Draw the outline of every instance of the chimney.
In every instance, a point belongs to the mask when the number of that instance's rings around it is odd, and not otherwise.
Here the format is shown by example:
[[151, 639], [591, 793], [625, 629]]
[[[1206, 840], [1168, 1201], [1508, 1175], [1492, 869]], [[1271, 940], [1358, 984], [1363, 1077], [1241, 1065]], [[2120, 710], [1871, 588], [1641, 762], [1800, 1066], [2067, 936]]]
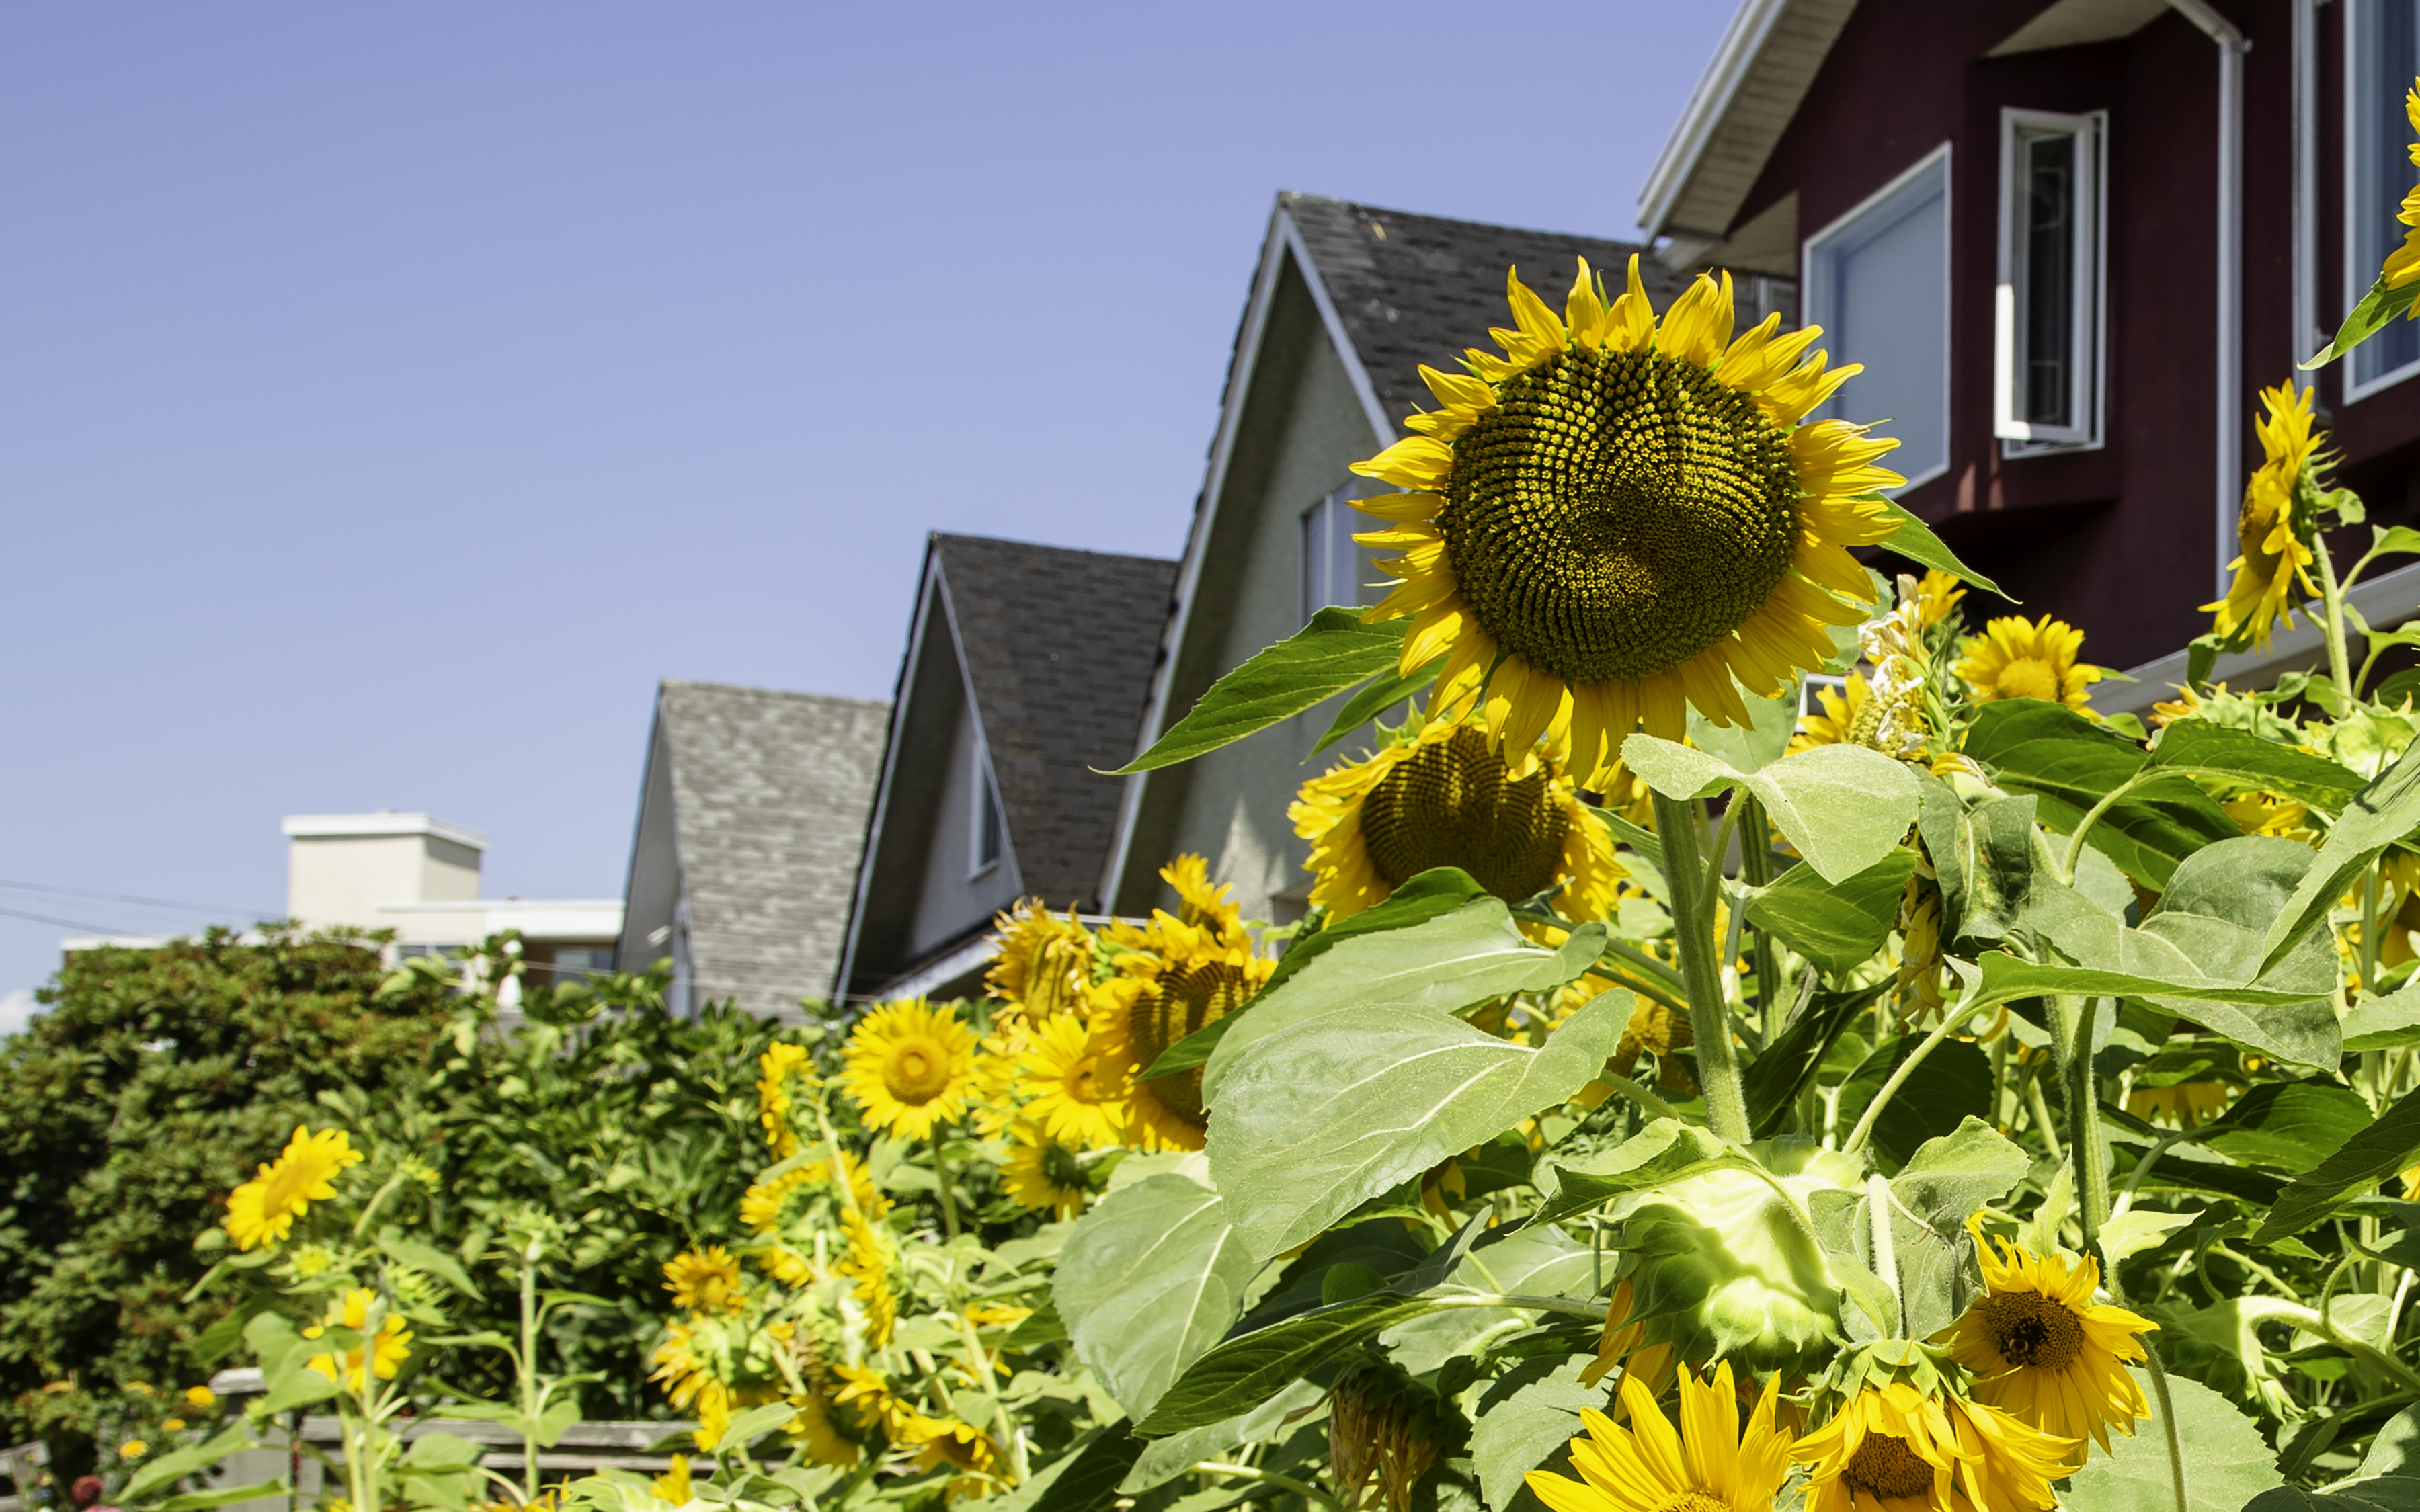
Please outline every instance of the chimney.
[[290, 842], [287, 914], [305, 928], [392, 928], [396, 919], [380, 913], [380, 905], [449, 902], [475, 903], [479, 896], [481, 856], [489, 842], [486, 834], [422, 813], [382, 811], [367, 814], [287, 816], [280, 827]]

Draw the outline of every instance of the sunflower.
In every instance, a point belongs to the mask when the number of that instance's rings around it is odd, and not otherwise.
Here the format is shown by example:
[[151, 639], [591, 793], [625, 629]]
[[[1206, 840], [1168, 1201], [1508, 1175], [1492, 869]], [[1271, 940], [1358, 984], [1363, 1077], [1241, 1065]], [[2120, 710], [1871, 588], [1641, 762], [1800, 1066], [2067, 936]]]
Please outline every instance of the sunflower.
[[834, 1403], [853, 1411], [862, 1420], [877, 1427], [886, 1441], [897, 1443], [916, 1414], [913, 1409], [892, 1391], [888, 1379], [876, 1369], [842, 1364], [831, 1368], [841, 1384], [831, 1396]]
[[738, 1312], [747, 1304], [739, 1264], [722, 1245], [711, 1245], [700, 1250], [685, 1251], [664, 1265], [665, 1288], [672, 1293], [675, 1306], [691, 1313]]
[[1055, 1141], [1084, 1149], [1106, 1149], [1118, 1145], [1127, 1118], [1126, 1101], [1131, 1088], [1125, 1071], [1083, 1017], [1069, 1015], [1044, 1024], [1031, 1035], [1015, 1063], [1018, 1084], [1030, 1096], [1020, 1114], [1039, 1126]]
[[793, 1103], [787, 1086], [792, 1076], [805, 1072], [810, 1054], [804, 1047], [785, 1041], [775, 1041], [761, 1055], [758, 1090], [761, 1119], [768, 1146], [777, 1160], [788, 1158], [799, 1151], [800, 1140], [790, 1125], [789, 1113]]
[[1206, 857], [1197, 854], [1182, 854], [1160, 870], [1159, 875], [1177, 893], [1180, 904], [1177, 916], [1186, 924], [1213, 928], [1221, 934], [1232, 935], [1241, 933], [1240, 908], [1226, 896], [1232, 889], [1231, 884], [1213, 885], [1208, 878]]
[[1438, 721], [1365, 760], [1343, 764], [1306, 782], [1289, 813], [1298, 834], [1313, 842], [1305, 868], [1316, 873], [1310, 903], [1328, 908], [1331, 923], [1382, 903], [1413, 875], [1435, 866], [1457, 866], [1506, 903], [1520, 903], [1553, 886], [1564, 885], [1559, 905], [1567, 917], [1593, 920], [1612, 912], [1618, 882], [1626, 875], [1606, 826], [1594, 821], [1577, 798], [1574, 782], [1551, 750], [1524, 749], [1508, 756], [1472, 725]]
[[659, 1499], [679, 1505], [690, 1501], [693, 1493], [689, 1458], [684, 1455], [676, 1453], [671, 1456], [666, 1473], [652, 1478], [651, 1490]]
[[952, 1121], [964, 1112], [973, 1087], [974, 1034], [950, 1008], [933, 1008], [922, 997], [883, 1005], [871, 1011], [853, 1031], [846, 1050], [845, 1084], [868, 1127], [907, 1140], [926, 1137], [937, 1124]]
[[1632, 1317], [1636, 1294], [1632, 1278], [1626, 1276], [1618, 1282], [1610, 1296], [1594, 1359], [1581, 1373], [1580, 1385], [1592, 1387], [1613, 1369], [1621, 1368], [1625, 1378], [1637, 1376], [1647, 1387], [1651, 1398], [1659, 1396], [1676, 1363], [1669, 1344], [1645, 1344], [1645, 1326]]
[[834, 1269], [854, 1283], [854, 1292], [864, 1312], [868, 1337], [877, 1346], [888, 1343], [897, 1320], [897, 1300], [889, 1282], [896, 1245], [889, 1230], [853, 1211], [843, 1215], [847, 1249]]
[[960, 1473], [952, 1476], [947, 1492], [950, 1501], [979, 1495], [1006, 1483], [1000, 1473], [1003, 1458], [990, 1437], [981, 1430], [954, 1417], [938, 1419], [914, 1412], [904, 1422], [897, 1443], [919, 1450], [914, 1467], [922, 1473], [946, 1464]]
[[1902, 899], [1899, 928], [1902, 936], [1901, 957], [1894, 982], [1901, 1027], [1923, 1024], [1943, 1011], [1947, 1002], [1944, 986], [1944, 955], [1941, 937], [1941, 906], [1939, 897], [1928, 893], [1917, 899], [1912, 878], [1909, 895]]
[[1063, 1141], [1034, 1123], [1020, 1123], [1012, 1131], [1010, 1147], [1001, 1169], [1006, 1192], [1010, 1198], [1028, 1210], [1051, 1210], [1059, 1219], [1071, 1219], [1079, 1215], [1090, 1193], [1080, 1148]]
[[[393, 1380], [409, 1355], [412, 1332], [398, 1314], [386, 1312], [373, 1336], [341, 1354], [322, 1353], [306, 1360], [306, 1367], [358, 1394], [365, 1391], [365, 1354], [368, 1354], [368, 1371], [380, 1380]], [[347, 1289], [326, 1313], [323, 1325], [304, 1331], [304, 1337], [318, 1337], [326, 1327], [340, 1327], [361, 1334], [367, 1329], [370, 1313], [380, 1301], [379, 1293], [369, 1288], [358, 1288]]]
[[852, 1189], [845, 1196], [831, 1178], [828, 1161], [816, 1160], [773, 1175], [760, 1176], [742, 1195], [740, 1219], [763, 1243], [754, 1253], [758, 1263], [777, 1280], [790, 1286], [801, 1286], [814, 1278], [813, 1269], [789, 1241], [801, 1233], [835, 1227], [850, 1201], [872, 1220], [878, 1221], [890, 1211], [889, 1199], [876, 1189], [865, 1163], [845, 1149], [839, 1155]]
[[1526, 1484], [1552, 1512], [1768, 1512], [1791, 1466], [1789, 1435], [1776, 1426], [1778, 1377], [1768, 1382], [1743, 1432], [1739, 1418], [1740, 1400], [1729, 1362], [1723, 1362], [1707, 1382], [1689, 1370], [1679, 1374], [1680, 1432], [1667, 1419], [1645, 1382], [1626, 1372], [1619, 1393], [1631, 1427], [1624, 1428], [1595, 1410], [1582, 1411], [1589, 1436], [1572, 1440], [1571, 1462], [1581, 1477], [1578, 1481], [1540, 1470], [1527, 1473]]
[[809, 1462], [843, 1468], [854, 1468], [861, 1462], [862, 1451], [857, 1436], [867, 1431], [860, 1426], [852, 1432], [845, 1426], [857, 1424], [856, 1414], [837, 1405], [822, 1384], [811, 1381], [806, 1391], [784, 1397], [795, 1412], [783, 1430], [789, 1441], [803, 1450]]
[[1443, 655], [1440, 695], [1475, 671], [1485, 677], [1488, 733], [1517, 750], [1568, 717], [1574, 771], [1587, 786], [1637, 720], [1653, 735], [1682, 739], [1688, 704], [1720, 725], [1748, 722], [1734, 678], [1756, 696], [1774, 696], [1798, 670], [1819, 668], [1833, 655], [1828, 626], [1858, 624], [1865, 614], [1836, 594], [1871, 601], [1871, 579], [1846, 548], [1886, 540], [1897, 529], [1871, 492], [1904, 481], [1874, 461], [1895, 445], [1843, 421], [1800, 422], [1858, 368], [1827, 369], [1823, 352], [1801, 362], [1818, 329], [1779, 336], [1776, 315], [1733, 342], [1731, 285], [1701, 276], [1656, 323], [1632, 258], [1626, 293], [1610, 302], [1583, 260], [1560, 318], [1513, 275], [1507, 289], [1517, 329], [1493, 331], [1507, 357], [1470, 350], [1465, 377], [1420, 369], [1444, 409], [1408, 419], [1416, 433], [1354, 470], [1409, 490], [1356, 504], [1390, 526], [1357, 539], [1402, 553], [1379, 564], [1402, 581], [1368, 620], [1412, 616], [1400, 663], [1406, 674]]
[[305, 1213], [310, 1202], [334, 1198], [334, 1177], [365, 1157], [350, 1148], [347, 1131], [331, 1129], [313, 1134], [299, 1124], [286, 1148], [273, 1163], [259, 1165], [256, 1180], [240, 1185], [229, 1196], [225, 1229], [241, 1251], [287, 1239], [294, 1220]]
[[1031, 1022], [1043, 1023], [1063, 1013], [1082, 1014], [1082, 994], [1092, 981], [1095, 953], [1094, 938], [1071, 906], [1063, 918], [1051, 913], [1035, 900], [1027, 899], [995, 918], [997, 955], [985, 978], [987, 989], [996, 996], [1017, 1006]]
[[2055, 1254], [2037, 1256], [2011, 1242], [1995, 1241], [1982, 1231], [1978, 1213], [1968, 1221], [1987, 1288], [1944, 1335], [1952, 1358], [1978, 1375], [1972, 1392], [1979, 1400], [2007, 1411], [2030, 1427], [2077, 1443], [2078, 1465], [2086, 1435], [2107, 1452], [2109, 1426], [2131, 1436], [2135, 1421], [2149, 1415], [2147, 1399], [2126, 1365], [2148, 1358], [2139, 1335], [2159, 1326], [2120, 1307], [2094, 1302], [2101, 1275], [2096, 1261]]
[[1673, 1053], [1694, 1045], [1694, 1028], [1688, 1017], [1639, 994], [1610, 1065], [1619, 1075], [1630, 1076], [1642, 1054], [1653, 1054], [1657, 1059], [1657, 1084], [1683, 1096], [1695, 1096], [1699, 1089], [1687, 1065]]
[[2180, 1082], [2162, 1087], [2136, 1087], [2127, 1094], [2126, 1110], [2132, 1116], [2155, 1123], [2164, 1122], [2183, 1129], [2193, 1128], [2226, 1108], [2235, 1094], [2235, 1088], [2222, 1081], [2196, 1080]]
[[1255, 954], [1248, 938], [1229, 937], [1159, 913], [1146, 929], [1133, 933], [1134, 949], [1121, 959], [1121, 974], [1092, 992], [1093, 1027], [1104, 1062], [1133, 1077], [1127, 1098], [1126, 1141], [1151, 1148], [1187, 1149], [1203, 1149], [1207, 1127], [1200, 1066], [1146, 1080], [1140, 1076], [1168, 1047], [1246, 1003], [1273, 972], [1276, 964]]
[[1966, 638], [1952, 671], [1966, 682], [1977, 702], [2026, 698], [2060, 702], [2096, 720], [2099, 717], [2089, 708], [2087, 687], [2103, 675], [2101, 669], [2076, 660], [2083, 640], [2082, 632], [2046, 614], [2036, 624], [2015, 615], [1988, 621], [1983, 636]]
[[1920, 1392], [1903, 1380], [1859, 1389], [1824, 1426], [1792, 1445], [1791, 1456], [1812, 1466], [1806, 1500], [1807, 1512], [1854, 1512], [1862, 1505], [1895, 1512], [2013, 1512], [2022, 1507], [2048, 1509], [2056, 1504], [2050, 1483], [2069, 1473], [2065, 1459], [2072, 1442], [2046, 1434], [1989, 1405]]
[[1957, 609], [1966, 592], [1954, 575], [1937, 568], [1928, 570], [1915, 581], [1912, 594], [1902, 586], [1902, 598], [1911, 598], [1916, 608], [1916, 629], [1929, 629], [1947, 620]]
[[2267, 415], [2255, 423], [2265, 460], [2249, 479], [2238, 512], [2239, 556], [2229, 566], [2237, 572], [2225, 599], [2201, 607], [2214, 613], [2214, 632], [2236, 646], [2247, 640], [2264, 649], [2278, 620], [2292, 627], [2291, 594], [2298, 583], [2306, 595], [2319, 595], [2307, 570], [2316, 559], [2307, 539], [2316, 522], [2299, 505], [2317, 456], [2320, 437], [2315, 432], [2311, 391], [2288, 384], [2261, 392]]

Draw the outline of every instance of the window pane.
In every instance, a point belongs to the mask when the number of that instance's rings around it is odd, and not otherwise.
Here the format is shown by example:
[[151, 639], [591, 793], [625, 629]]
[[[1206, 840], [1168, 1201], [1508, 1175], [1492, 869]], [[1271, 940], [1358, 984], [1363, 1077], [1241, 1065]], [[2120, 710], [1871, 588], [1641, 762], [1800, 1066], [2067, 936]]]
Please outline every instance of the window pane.
[[1808, 251], [1809, 320], [1823, 326], [1834, 363], [1861, 363], [1866, 367], [1821, 414], [1868, 423], [1889, 420], [1885, 432], [1903, 441], [1886, 462], [1910, 479], [1922, 477], [1947, 466], [1948, 420], [1947, 242], [1947, 162], [1945, 156], [1848, 223], [1825, 232]]
[[1351, 506], [1348, 488], [1341, 488], [1320, 500], [1305, 512], [1301, 520], [1302, 577], [1302, 615], [1306, 621], [1320, 609], [1332, 606], [1357, 607], [1363, 603], [1365, 572], [1362, 549], [1353, 539], [1355, 533], [1376, 525]]
[[[2415, 171], [2407, 155], [2407, 127], [2401, 104], [2404, 93], [2420, 70], [2420, 0], [2362, 0], [2355, 9], [2352, 154], [2353, 250], [2345, 301], [2348, 309], [2366, 293], [2384, 258], [2400, 245], [2406, 229], [2397, 219], [2403, 194], [2415, 183]], [[2420, 326], [2395, 320], [2352, 354], [2355, 382], [2368, 382], [2420, 360]]]
[[2023, 143], [2026, 220], [2022, 249], [2024, 266], [2020, 281], [2024, 360], [2022, 418], [2032, 424], [2072, 425], [2072, 379], [2075, 284], [2075, 139], [2072, 135], [2033, 136]]

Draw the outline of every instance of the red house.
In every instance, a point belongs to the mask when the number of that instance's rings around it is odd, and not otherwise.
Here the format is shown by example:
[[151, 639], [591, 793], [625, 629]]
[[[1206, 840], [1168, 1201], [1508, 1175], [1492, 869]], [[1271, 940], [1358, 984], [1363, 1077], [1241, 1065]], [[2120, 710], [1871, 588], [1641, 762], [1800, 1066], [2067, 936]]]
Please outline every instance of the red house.
[[[2086, 628], [2091, 658], [2134, 671], [2138, 683], [2096, 690], [2099, 707], [2139, 710], [2182, 677], [2182, 645], [2209, 625], [2198, 607], [2222, 594], [2243, 480], [2260, 455], [2251, 424], [2258, 388], [2288, 380], [2366, 290], [2404, 231], [2395, 217], [2415, 177], [2402, 100], [2420, 69], [2420, 0], [1745, 0], [1642, 191], [1640, 218], [1676, 267], [1717, 265], [1798, 280], [1802, 319], [1823, 324], [1833, 357], [1868, 364], [1834, 410], [1902, 439], [1893, 463], [1912, 480], [1900, 500], [2036, 614], [2051, 611]], [[2420, 324], [2401, 324], [2317, 377], [2319, 409], [2374, 524], [2404, 521], [2420, 493]], [[2381, 629], [2420, 610], [2420, 567], [2368, 580], [2353, 601]], [[2222, 658], [2217, 675], [2243, 681], [2317, 658], [2317, 634], [2280, 635], [2265, 656]]]

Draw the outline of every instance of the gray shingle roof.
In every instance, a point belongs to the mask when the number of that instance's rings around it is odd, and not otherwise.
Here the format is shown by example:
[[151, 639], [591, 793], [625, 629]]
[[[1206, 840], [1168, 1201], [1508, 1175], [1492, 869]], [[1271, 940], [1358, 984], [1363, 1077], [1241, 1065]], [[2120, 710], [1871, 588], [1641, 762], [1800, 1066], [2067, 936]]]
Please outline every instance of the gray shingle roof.
[[937, 532], [933, 538], [1025, 891], [1059, 907], [1093, 901], [1114, 829], [1122, 782], [1097, 774], [1130, 760], [1163, 624], [1169, 613], [1177, 563], [1168, 560], [1109, 554]]
[[[1576, 235], [1519, 229], [1408, 213], [1295, 193], [1281, 193], [1278, 202], [1292, 217], [1391, 422], [1400, 429], [1404, 415], [1436, 404], [1416, 371], [1422, 363], [1449, 371], [1465, 347], [1494, 349], [1486, 331], [1512, 323], [1504, 295], [1506, 270], [1517, 268], [1523, 280], [1559, 312], [1575, 271], [1575, 258], [1585, 256], [1618, 293], [1629, 257], [1649, 251], [1638, 244]], [[1640, 256], [1640, 278], [1659, 312], [1685, 288], [1690, 279], [1668, 270], [1654, 255]]]
[[878, 702], [667, 680], [660, 707], [670, 751], [680, 861], [689, 903], [691, 963], [701, 998], [737, 997], [741, 1007], [758, 1014], [795, 1011], [798, 999], [828, 993], [842, 947], [888, 721], [889, 704]]

